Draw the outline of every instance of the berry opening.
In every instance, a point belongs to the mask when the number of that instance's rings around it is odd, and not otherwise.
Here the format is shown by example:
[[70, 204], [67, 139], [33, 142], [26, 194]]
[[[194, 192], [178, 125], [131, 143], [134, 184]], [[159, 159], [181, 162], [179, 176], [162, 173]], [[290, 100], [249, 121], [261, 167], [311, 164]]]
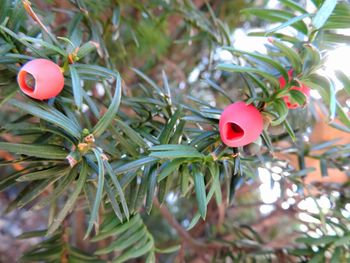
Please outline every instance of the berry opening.
[[26, 91], [26, 92], [30, 93], [34, 92], [36, 83], [33, 75], [26, 71], [23, 70], [19, 72], [18, 78], [19, 84], [22, 90]]
[[227, 123], [226, 126], [226, 130], [225, 128], [226, 134], [226, 138], [229, 140], [236, 140], [242, 138], [244, 136], [244, 132], [242, 128], [238, 125], [234, 123]]

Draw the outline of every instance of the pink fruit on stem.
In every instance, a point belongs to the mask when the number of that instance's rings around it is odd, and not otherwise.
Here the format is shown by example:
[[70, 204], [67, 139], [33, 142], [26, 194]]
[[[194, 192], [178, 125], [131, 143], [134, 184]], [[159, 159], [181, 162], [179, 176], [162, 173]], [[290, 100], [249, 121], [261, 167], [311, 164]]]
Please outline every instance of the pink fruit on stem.
[[[310, 88], [307, 87], [301, 83], [300, 86], [301, 87], [296, 86], [292, 86], [289, 90], [297, 90], [303, 93], [307, 99], [309, 98], [310, 94]], [[295, 109], [304, 105], [300, 105], [297, 103], [292, 103], [290, 97], [291, 96], [284, 96], [283, 99], [289, 109]], [[286, 84], [286, 82], [285, 78], [281, 77], [279, 79], [280, 84], [280, 88], [284, 88]], [[288, 83], [290, 79], [291, 79], [293, 74], [293, 70], [289, 70], [288, 73], [289, 78]]]
[[64, 77], [59, 66], [53, 62], [49, 60], [45, 59], [34, 59], [34, 60], [27, 62], [20, 70], [18, 74], [17, 79], [19, 85], [23, 93], [35, 99], [44, 100], [52, 98], [58, 95], [62, 91], [64, 84]]
[[260, 135], [263, 129], [263, 118], [261, 113], [252, 105], [248, 105], [244, 102], [236, 102], [226, 107], [222, 113], [219, 122], [219, 129], [222, 142], [228, 146], [233, 147], [238, 147], [246, 145], [251, 143], [255, 141]]

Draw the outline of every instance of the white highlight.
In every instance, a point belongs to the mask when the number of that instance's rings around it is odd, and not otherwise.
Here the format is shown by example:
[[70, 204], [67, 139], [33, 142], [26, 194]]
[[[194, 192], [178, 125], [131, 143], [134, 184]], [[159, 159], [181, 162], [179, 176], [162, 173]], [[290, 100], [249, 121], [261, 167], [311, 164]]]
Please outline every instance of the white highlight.
[[265, 54], [267, 53], [266, 47], [264, 45], [268, 43], [267, 38], [262, 37], [258, 37], [248, 36], [244, 30], [242, 29], [238, 29], [234, 31], [233, 36], [234, 43], [233, 44], [236, 49], [252, 52], [255, 51]]

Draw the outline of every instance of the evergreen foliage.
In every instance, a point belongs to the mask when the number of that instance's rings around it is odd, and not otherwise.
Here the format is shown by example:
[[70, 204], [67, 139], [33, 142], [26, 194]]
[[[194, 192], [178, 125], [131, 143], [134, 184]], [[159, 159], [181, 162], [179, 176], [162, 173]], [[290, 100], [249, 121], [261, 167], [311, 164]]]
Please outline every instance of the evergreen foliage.
[[[327, 51], [350, 41], [350, 37], [339, 30], [350, 28], [350, 5], [347, 1], [325, 0], [307, 1], [315, 7], [312, 13], [306, 10], [305, 1], [279, 0], [279, 8], [269, 9], [264, 1], [182, 0], [170, 1], [162, 0], [140, 1], [131, 0], [109, 1], [78, 0], [58, 1], [0, 0], [0, 111], [1, 134], [0, 151], [10, 153], [11, 158], [1, 158], [0, 192], [16, 188], [18, 193], [4, 212], [20, 209], [47, 209], [48, 223], [46, 228], [22, 234], [19, 238], [40, 237], [41, 241], [23, 254], [22, 261], [35, 262], [137, 262], [176, 262], [245, 262], [348, 262], [350, 258], [349, 212], [344, 212], [349, 204], [349, 183], [309, 186], [304, 180], [314, 169], [305, 165], [306, 157], [318, 160], [323, 176], [329, 176], [327, 168], [335, 168], [349, 175], [350, 144], [342, 144], [335, 140], [314, 144], [302, 139], [313, 131], [318, 105], [326, 114], [329, 125], [346, 133], [350, 133], [349, 101], [350, 77], [339, 71], [333, 79], [321, 73], [326, 61]], [[221, 142], [217, 123], [224, 107], [240, 99], [252, 104], [262, 112], [265, 126], [259, 142], [244, 148], [229, 148]], [[61, 66], [66, 84], [60, 95], [47, 101], [37, 101], [20, 92], [16, 79], [20, 66], [35, 58], [47, 58]], [[258, 167], [272, 171], [272, 167], [280, 167], [280, 197], [271, 214], [264, 217], [258, 209], [261, 202], [257, 186], [259, 182]], [[265, 53], [235, 49], [232, 37], [234, 30], [243, 26], [257, 29], [249, 35], [270, 39]], [[319, 207], [317, 214], [300, 210], [296, 204], [287, 209], [280, 208], [292, 186], [297, 188], [294, 192], [296, 203], [309, 198], [317, 201], [320, 196], [328, 196], [332, 207], [326, 211]], [[320, 93], [322, 100], [307, 99], [301, 91], [289, 89], [301, 83]], [[85, 251], [72, 241], [77, 225], [85, 230], [85, 236], [76, 236], [87, 245]], [[287, 152], [298, 159], [299, 167], [294, 167], [279, 156]], [[293, 111], [285, 105], [284, 96], [303, 106]], [[224, 61], [217, 58], [218, 49], [232, 54], [232, 59]], [[277, 228], [268, 233], [263, 231], [265, 221], [276, 213], [278, 221], [266, 221], [267, 226]], [[290, 68], [293, 72], [291, 81], [281, 89], [279, 78], [289, 79]], [[300, 222], [299, 212], [313, 218], [312, 223]], [[199, 72], [199, 79], [192, 82], [187, 79], [194, 69]], [[343, 84], [343, 90], [335, 90], [335, 80]], [[298, 228], [299, 224], [308, 225], [304, 234]], [[289, 241], [278, 243], [280, 235]], [[84, 214], [76, 223], [76, 213]]]

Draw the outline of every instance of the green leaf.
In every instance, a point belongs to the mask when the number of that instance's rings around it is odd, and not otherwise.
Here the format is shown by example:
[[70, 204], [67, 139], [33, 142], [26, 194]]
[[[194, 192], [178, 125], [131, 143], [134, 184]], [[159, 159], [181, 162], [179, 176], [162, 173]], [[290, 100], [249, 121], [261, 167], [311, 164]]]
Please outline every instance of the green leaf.
[[148, 231], [139, 214], [134, 215], [130, 220], [121, 224], [115, 224], [112, 217], [112, 223], [103, 223], [104, 227], [102, 228], [100, 233], [95, 236], [92, 240], [94, 242], [102, 240], [109, 237], [118, 237], [114, 240], [108, 246], [100, 249], [95, 252], [95, 254], [100, 255], [107, 254], [113, 252], [119, 255], [115, 258], [114, 258], [112, 262], [124, 262], [129, 259], [139, 257], [154, 249], [154, 243], [153, 238]]
[[30, 184], [16, 197], [16, 199], [11, 202], [7, 208], [5, 213], [12, 211], [15, 208], [21, 208], [23, 207], [32, 201], [45, 191], [48, 186], [54, 183], [57, 179], [48, 179]]
[[155, 251], [159, 253], [166, 254], [173, 253], [177, 251], [181, 248], [181, 245], [175, 245], [170, 247], [164, 248], [158, 248], [154, 249], [157, 250]]
[[79, 60], [98, 48], [98, 43], [97, 43], [93, 41], [88, 41], [90, 42], [87, 42], [80, 47], [79, 48], [77, 54], [77, 56]]
[[152, 146], [152, 147], [148, 149], [151, 151], [185, 151], [198, 152], [197, 149], [192, 146], [188, 145], [178, 144], [166, 144], [162, 145]]
[[[309, 75], [303, 82], [304, 84], [310, 87], [314, 88], [318, 90], [322, 98], [328, 106], [329, 108], [329, 117], [330, 121], [334, 120], [336, 112], [337, 109], [338, 111], [339, 117], [345, 120], [345, 123], [348, 116], [342, 116], [341, 109], [341, 107], [338, 107], [338, 104], [336, 98], [336, 93], [334, 85], [332, 81], [327, 78], [327, 77], [314, 74]], [[342, 117], [347, 117], [346, 119]]]
[[37, 49], [32, 45], [30, 44], [26, 41], [22, 39], [14, 32], [2, 25], [0, 25], [0, 30], [4, 32], [8, 35], [12, 37], [14, 39], [19, 42], [23, 45], [25, 46], [33, 52], [38, 56], [42, 58], [47, 58], [47, 56], [42, 52]]
[[181, 113], [180, 109], [179, 109], [175, 111], [175, 112], [168, 122], [166, 126], [165, 124], [164, 127], [158, 138], [160, 143], [162, 144], [166, 144], [169, 143], [170, 138], [177, 123]]
[[110, 131], [112, 134], [115, 140], [119, 142], [118, 143], [125, 151], [127, 153], [136, 158], [137, 156], [138, 158], [139, 154], [137, 146], [132, 141], [128, 140], [122, 136], [120, 134], [118, 130], [115, 126], [110, 126]]
[[131, 98], [126, 98], [124, 101], [124, 103], [133, 102], [131, 103], [137, 102], [135, 103], [146, 104], [150, 104], [151, 106], [156, 105], [162, 107], [166, 107], [166, 103], [165, 103], [160, 100], [152, 98], [146, 97], [133, 97]]
[[278, 0], [286, 6], [298, 12], [302, 13], [303, 14], [308, 12], [301, 6], [296, 2], [292, 0]]
[[104, 187], [106, 191], [108, 197], [113, 210], [120, 221], [123, 221], [123, 216], [118, 203], [116, 199], [116, 195], [112, 188], [109, 185], [106, 179], [104, 182]]
[[158, 177], [158, 182], [162, 181], [164, 179], [173, 173], [177, 170], [178, 170], [179, 166], [186, 160], [183, 159], [176, 159], [174, 160], [165, 162], [161, 167], [161, 170]]
[[324, 252], [322, 251], [320, 251], [312, 257], [308, 262], [309, 263], [324, 263], [325, 261]]
[[345, 74], [341, 71], [335, 71], [335, 73], [338, 79], [342, 82], [344, 89], [350, 97], [350, 78]]
[[91, 150], [94, 152], [98, 165], [98, 176], [97, 189], [95, 198], [92, 210], [89, 221], [87, 230], [84, 239], [86, 239], [90, 233], [92, 229], [95, 222], [97, 221], [100, 204], [102, 199], [104, 182], [105, 178], [104, 179], [105, 174], [103, 162], [100, 151], [94, 148]]
[[141, 218], [139, 214], [135, 214], [137, 215], [132, 216], [129, 221], [127, 221], [121, 224], [118, 224], [111, 229], [103, 228], [101, 230], [98, 234], [91, 239], [91, 241], [96, 242], [100, 241], [110, 236], [117, 236], [121, 234], [129, 229], [133, 229], [138, 227], [139, 226], [143, 223]]
[[115, 117], [118, 111], [120, 103], [121, 97], [121, 79], [119, 73], [115, 73], [116, 81], [116, 86], [114, 95], [110, 105], [108, 109], [104, 115], [100, 119], [93, 129], [93, 134], [98, 137], [99, 136], [106, 130]]
[[212, 187], [216, 189], [214, 190], [215, 194], [215, 198], [218, 205], [220, 205], [222, 202], [222, 195], [220, 181], [219, 175], [220, 177], [219, 171], [220, 173], [218, 165], [214, 164], [209, 166], [209, 169], [213, 179], [212, 183]]
[[330, 80], [329, 83], [329, 117], [330, 121], [333, 121], [335, 117], [336, 113], [337, 106], [336, 91], [334, 86], [333, 81]]
[[21, 170], [20, 171], [9, 174], [8, 173], [6, 177], [2, 177], [0, 180], [0, 192], [1, 192], [9, 187], [13, 186], [13, 185], [17, 184], [17, 178], [18, 178], [27, 172], [31, 171], [31, 169], [26, 169], [26, 168]]
[[145, 208], [147, 213], [150, 214], [153, 204], [153, 199], [156, 192], [157, 180], [157, 175], [158, 175], [156, 167], [152, 168], [150, 173], [148, 175], [147, 185], [146, 200]]
[[142, 148], [145, 149], [149, 148], [148, 147], [147, 143], [145, 142], [141, 136], [128, 125], [124, 122], [120, 120], [116, 120], [118, 126], [124, 133], [127, 136], [134, 142]]
[[113, 242], [108, 246], [104, 248], [100, 249], [95, 252], [95, 255], [102, 255], [110, 253], [114, 251], [119, 251], [127, 248], [133, 245], [139, 241], [141, 239], [145, 237], [146, 233], [146, 229], [144, 225], [141, 225], [141, 228], [138, 228], [130, 229], [131, 233], [129, 232], [124, 233], [123, 235], [119, 236], [117, 240]]
[[349, 115], [345, 112], [343, 108], [338, 101], [337, 103], [336, 101], [336, 106], [339, 120], [344, 124], [350, 129], [350, 119]]
[[172, 144], [177, 144], [181, 143], [184, 132], [185, 126], [186, 126], [186, 122], [183, 120], [179, 120], [178, 123], [175, 128], [175, 131], [171, 137], [169, 143]]
[[261, 54], [257, 53], [250, 52], [234, 49], [236, 48], [228, 47], [224, 47], [224, 49], [228, 50], [234, 53], [242, 54], [250, 56], [259, 60], [273, 67], [278, 70], [281, 75], [286, 79], [290, 79], [286, 70], [280, 63], [280, 62], [275, 61], [266, 55]]
[[[284, 22], [289, 20], [295, 17], [295, 15], [291, 12], [285, 10], [275, 9], [265, 9], [251, 8], [247, 8], [242, 11], [242, 13], [245, 13], [254, 15], [262, 19], [268, 20], [272, 22]], [[306, 35], [308, 34], [308, 29], [304, 22], [302, 21], [298, 21], [290, 25], [298, 31]]]
[[64, 177], [63, 180], [61, 180], [57, 186], [51, 194], [45, 198], [39, 201], [34, 207], [34, 209], [38, 210], [43, 208], [53, 202], [62, 195], [63, 192], [69, 187], [72, 182], [76, 179], [77, 173], [75, 168], [74, 168], [70, 170], [69, 174]]
[[44, 250], [32, 253], [26, 253], [19, 259], [22, 261], [27, 261], [31, 262], [36, 261], [42, 261], [47, 262], [60, 260], [59, 259], [62, 252], [62, 247], [61, 245], [57, 245], [46, 249]]
[[[87, 165], [85, 161], [83, 161], [81, 165], [81, 168], [78, 180], [76, 184], [76, 186], [73, 192], [68, 199], [64, 207], [62, 208], [49, 227], [47, 233], [47, 235], [51, 235], [53, 233], [61, 226], [62, 222], [66, 217], [68, 213], [72, 210], [78, 198], [88, 176]], [[75, 168], [73, 173], [75, 176], [77, 171]]]
[[296, 51], [292, 48], [289, 47], [282, 42], [275, 39], [272, 42], [272, 44], [276, 46], [288, 59], [292, 66], [295, 73], [297, 74], [301, 73], [302, 67], [302, 63], [300, 57]]
[[56, 125], [66, 131], [71, 135], [76, 138], [80, 137], [81, 130], [74, 122], [57, 110], [49, 107], [43, 103], [29, 103], [20, 101], [12, 99], [7, 102], [11, 105], [29, 113], [37, 117]]
[[168, 80], [167, 76], [164, 70], [162, 70], [162, 78], [165, 92], [166, 92], [168, 102], [171, 106], [171, 93]]
[[152, 157], [146, 156], [148, 157], [143, 157], [139, 159], [122, 165], [116, 168], [115, 171], [118, 174], [124, 173], [133, 170], [135, 170], [145, 165], [151, 164], [157, 161], [158, 159], [159, 158]]
[[350, 42], [350, 35], [338, 34], [327, 32], [323, 33], [322, 31], [322, 40], [327, 43], [325, 44], [335, 45], [340, 43], [341, 44], [349, 44]]
[[168, 190], [170, 183], [171, 185], [171, 180], [167, 177], [159, 183], [158, 188], [157, 197], [160, 204], [162, 205], [164, 202], [166, 195], [167, 194], [169, 189]]
[[83, 101], [82, 89], [79, 76], [77, 71], [73, 65], [70, 65], [69, 67], [72, 81], [72, 85], [74, 98], [75, 103], [78, 109], [81, 109]]
[[274, 28], [267, 30], [266, 33], [268, 35], [270, 34], [278, 31], [289, 26], [291, 26], [296, 23], [303, 20], [304, 19], [311, 16], [311, 14], [305, 13], [299, 16], [296, 16], [290, 19], [278, 26]]
[[47, 42], [40, 39], [30, 37], [26, 36], [22, 37], [19, 39], [34, 43], [43, 47], [48, 50], [53, 51], [58, 54], [64, 57], [67, 56], [66, 52], [62, 49], [61, 48], [51, 44]]
[[150, 251], [146, 259], [145, 263], [152, 263], [156, 262], [156, 257], [154, 251]]
[[129, 249], [119, 257], [115, 260], [111, 262], [115, 263], [120, 263], [125, 262], [130, 259], [139, 257], [145, 254], [151, 250], [154, 246], [154, 241], [151, 239], [144, 242], [140, 242], [138, 243], [133, 247]]
[[207, 210], [207, 206], [206, 202], [207, 200], [206, 196], [206, 192], [204, 176], [201, 171], [196, 168], [193, 172], [194, 181], [194, 185], [195, 189], [197, 202], [199, 211], [202, 218], [205, 219]]
[[342, 237], [341, 237], [337, 240], [334, 242], [335, 247], [336, 246], [340, 246], [349, 245], [350, 243], [350, 235], [348, 235], [350, 234], [346, 235]]
[[129, 219], [129, 211], [125, 198], [123, 191], [117, 178], [111, 166], [108, 162], [109, 161], [104, 161], [104, 164], [109, 175], [116, 189], [120, 199], [124, 212], [126, 218]]
[[325, 0], [321, 7], [317, 12], [313, 18], [312, 21], [313, 26], [318, 30], [318, 29], [322, 28], [324, 24], [325, 24], [332, 13], [337, 3], [337, 0]]
[[298, 248], [294, 249], [288, 249], [288, 254], [298, 256], [310, 256], [314, 255], [314, 251], [310, 248]]
[[[192, 229], [197, 223], [201, 217], [200, 212], [199, 213], [198, 211], [192, 219], [187, 229], [188, 230]], [[211, 187], [207, 195], [206, 200], [206, 205], [208, 205], [211, 199], [214, 194], [216, 189], [215, 187]]]
[[147, 76], [139, 70], [135, 68], [132, 68], [133, 71], [139, 76], [147, 82], [158, 94], [163, 95], [164, 95], [163, 91], [159, 88], [157, 84]]
[[62, 147], [54, 145], [36, 144], [20, 144], [14, 143], [0, 142], [0, 149], [3, 150], [13, 153], [20, 154], [46, 159], [65, 159], [68, 154], [68, 152]]
[[82, 89], [82, 94], [85, 101], [89, 107], [94, 116], [98, 119], [100, 118], [100, 115], [99, 110], [95, 103], [89, 95]]
[[11, 123], [6, 125], [5, 124], [3, 128], [9, 131], [13, 132], [34, 133], [40, 133], [47, 132], [58, 135], [59, 136], [65, 139], [73, 144], [75, 144], [75, 142], [74, 138], [65, 132], [61, 129], [49, 124], [42, 125], [38, 126], [37, 124], [24, 123], [23, 122], [19, 123], [15, 123], [13, 124]]
[[310, 147], [310, 151], [317, 151], [325, 149], [329, 147], [334, 146], [334, 144], [340, 141], [341, 140], [340, 138], [336, 138], [336, 139], [331, 140], [321, 143], [313, 145]]
[[342, 250], [340, 247], [336, 247], [333, 253], [332, 252], [332, 256], [330, 262], [331, 263], [337, 263], [341, 262], [341, 258]]
[[[69, 259], [69, 263], [79, 263], [83, 262], [100, 263], [104, 263], [104, 261], [100, 260], [98, 260], [95, 256], [91, 255], [88, 254], [74, 247], [70, 246], [68, 246], [67, 251], [68, 249]], [[72, 259], [73, 257], [75, 261], [71, 261]]]
[[289, 92], [291, 99], [292, 97], [292, 102], [295, 102], [301, 106], [302, 106], [306, 103], [306, 99], [307, 99], [305, 95], [301, 91], [292, 89], [290, 89]]
[[217, 84], [213, 81], [207, 78], [202, 80], [204, 81], [203, 82], [207, 83], [209, 86], [215, 90], [220, 93], [231, 102], [233, 102], [233, 100], [231, 98], [224, 89], [223, 89]]
[[2, 107], [6, 102], [14, 97], [17, 93], [17, 89], [14, 89], [12, 90], [5, 95], [0, 100], [0, 107]]
[[60, 177], [67, 174], [69, 172], [70, 168], [59, 166], [55, 166], [47, 169], [42, 170], [29, 173], [26, 174], [17, 179], [17, 181], [21, 182], [25, 181], [29, 181], [38, 180], [47, 179], [55, 177]]
[[186, 165], [182, 167], [181, 180], [181, 190], [182, 196], [184, 196], [186, 195], [189, 188], [189, 184], [190, 178], [189, 170], [187, 165]]
[[4, 1], [2, 4], [2, 8], [0, 10], [0, 23], [3, 23], [6, 17], [8, 17], [8, 13], [9, 15], [11, 11], [10, 7], [11, 9], [11, 2], [9, 1]]
[[326, 245], [334, 242], [339, 238], [336, 236], [322, 236], [318, 238], [310, 237], [301, 237], [296, 239], [296, 242], [301, 243], [303, 243], [307, 245]]
[[253, 74], [251, 73], [247, 73], [247, 74], [252, 81], [261, 88], [262, 91], [265, 96], [269, 97], [270, 95], [269, 96], [269, 91], [267, 85], [265, 85], [265, 83], [259, 79]]
[[187, 231], [191, 230], [198, 222], [199, 221], [201, 217], [200, 213], [196, 213], [194, 217], [192, 219], [187, 229]]
[[278, 114], [278, 118], [274, 120], [271, 121], [271, 124], [274, 126], [276, 126], [282, 123], [286, 118], [288, 114], [288, 109], [285, 103], [282, 99], [276, 99], [275, 101], [274, 99], [273, 105], [274, 109], [277, 113]]
[[[271, 35], [278, 39], [282, 40], [283, 41], [288, 42], [292, 44], [297, 45], [300, 43], [300, 40], [297, 38], [293, 36], [288, 35], [280, 33], [272, 33]], [[266, 37], [266, 33], [264, 32], [251, 32], [247, 34], [249, 35], [248, 36], [265, 37]]]
[[190, 150], [191, 151], [185, 150], [178, 150], [176, 151], [161, 151], [157, 152], [155, 151], [151, 152], [149, 156], [152, 157], [154, 157], [162, 159], [167, 159], [186, 158], [203, 158], [204, 156], [203, 154]]
[[16, 237], [18, 239], [26, 239], [36, 237], [41, 237], [45, 236], [45, 235], [47, 231], [48, 230], [37, 230], [35, 231], [31, 231], [25, 232]]
[[315, 71], [320, 68], [322, 64], [320, 51], [315, 47], [309, 44], [304, 44], [304, 48], [303, 50], [304, 56], [303, 67], [302, 72], [303, 70], [303, 75], [307, 75], [314, 72]]
[[119, 77], [119, 73], [116, 72], [107, 68], [96, 65], [88, 64], [84, 64], [76, 63], [74, 64], [79, 73], [86, 74], [92, 76], [100, 76], [100, 77], [109, 79], [113, 78], [117, 79]]
[[345, 29], [349, 28], [349, 24], [348, 23], [349, 19], [349, 15], [343, 15], [345, 16], [338, 15], [340, 16], [332, 16], [334, 15], [330, 16], [328, 20], [324, 26], [323, 25], [323, 29]]
[[350, 133], [350, 128], [347, 128], [346, 126], [333, 122], [334, 123], [330, 123], [329, 125], [334, 128], [340, 130], [344, 132]]
[[249, 73], [254, 73], [258, 74], [262, 76], [271, 82], [275, 86], [279, 86], [279, 84], [277, 78], [270, 74], [260, 69], [256, 68], [249, 67], [245, 67], [237, 65], [232, 64], [222, 63], [223, 64], [218, 64], [217, 69], [230, 72]]
[[326, 177], [328, 175], [327, 164], [327, 160], [325, 159], [320, 159], [320, 168], [322, 177]]
[[291, 126], [287, 120], [287, 118], [283, 123], [285, 128], [286, 128], [287, 131], [293, 142], [297, 141], [296, 140], [296, 137], [294, 131]]

